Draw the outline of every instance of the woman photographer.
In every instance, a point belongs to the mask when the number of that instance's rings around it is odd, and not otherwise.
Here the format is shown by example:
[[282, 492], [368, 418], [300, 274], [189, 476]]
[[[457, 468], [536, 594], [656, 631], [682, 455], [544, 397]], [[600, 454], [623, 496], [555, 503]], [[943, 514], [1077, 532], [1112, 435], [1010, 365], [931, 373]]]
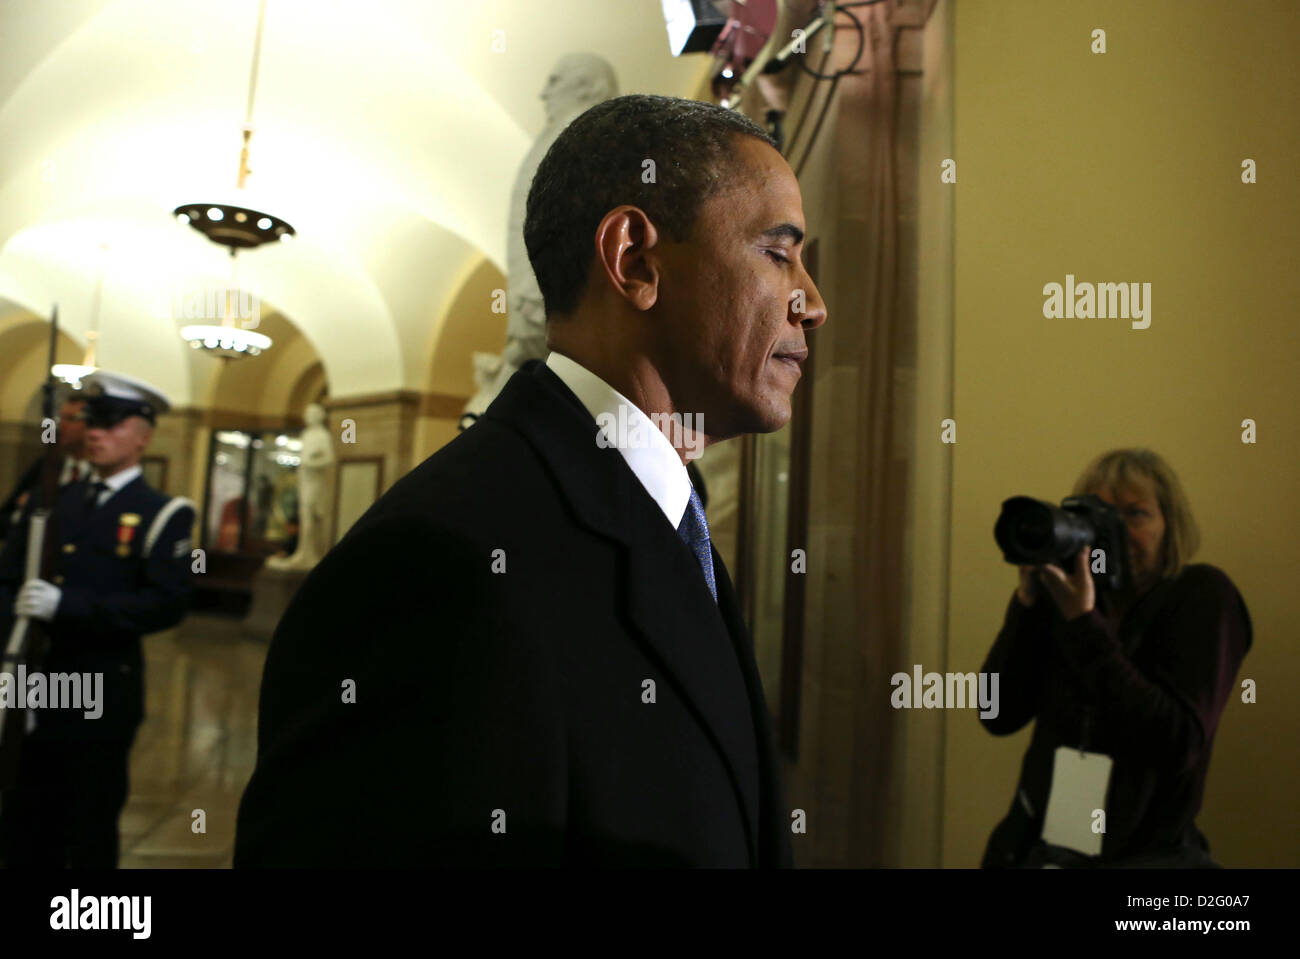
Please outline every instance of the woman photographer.
[[[1122, 590], [1097, 592], [1089, 568], [1090, 546], [1079, 551], [1076, 568], [1067, 572], [1054, 565], [1023, 566], [1001, 630], [982, 668], [1000, 674], [1001, 705], [996, 717], [980, 720], [995, 735], [1011, 735], [1033, 719], [1036, 723], [1010, 811], [992, 833], [982, 867], [1212, 867], [1207, 842], [1195, 825], [1218, 723], [1251, 640], [1251, 621], [1243, 600], [1228, 576], [1212, 565], [1187, 563], [1199, 545], [1199, 534], [1178, 478], [1160, 456], [1148, 450], [1126, 449], [1105, 453], [1088, 466], [1075, 485], [1074, 495], [1094, 494], [1117, 508], [1127, 527], [1129, 575]], [[1042, 831], [1055, 777], [1057, 810], [1073, 806], [1069, 828], [1100, 835], [1100, 852], [1084, 851], [1045, 841]]]

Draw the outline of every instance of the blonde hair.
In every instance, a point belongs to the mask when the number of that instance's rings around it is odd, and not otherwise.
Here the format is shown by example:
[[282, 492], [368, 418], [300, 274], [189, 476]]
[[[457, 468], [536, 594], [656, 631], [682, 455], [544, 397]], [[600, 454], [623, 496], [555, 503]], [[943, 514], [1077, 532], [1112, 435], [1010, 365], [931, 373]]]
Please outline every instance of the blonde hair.
[[1153, 491], [1165, 522], [1165, 531], [1161, 547], [1158, 574], [1166, 579], [1176, 577], [1199, 549], [1200, 534], [1187, 497], [1176, 474], [1163, 458], [1152, 450], [1141, 448], [1112, 450], [1099, 456], [1087, 466], [1076, 481], [1073, 494], [1077, 496], [1122, 487], [1148, 488]]

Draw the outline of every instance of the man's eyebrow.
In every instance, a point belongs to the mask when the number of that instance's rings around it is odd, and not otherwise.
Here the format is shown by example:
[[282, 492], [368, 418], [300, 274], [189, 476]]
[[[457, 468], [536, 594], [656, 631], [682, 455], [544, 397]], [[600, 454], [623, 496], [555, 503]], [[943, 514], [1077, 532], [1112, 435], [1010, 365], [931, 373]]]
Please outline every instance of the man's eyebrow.
[[793, 239], [794, 245], [800, 245], [804, 238], [804, 231], [790, 223], [783, 223], [765, 230], [760, 236], [767, 238], [789, 237]]

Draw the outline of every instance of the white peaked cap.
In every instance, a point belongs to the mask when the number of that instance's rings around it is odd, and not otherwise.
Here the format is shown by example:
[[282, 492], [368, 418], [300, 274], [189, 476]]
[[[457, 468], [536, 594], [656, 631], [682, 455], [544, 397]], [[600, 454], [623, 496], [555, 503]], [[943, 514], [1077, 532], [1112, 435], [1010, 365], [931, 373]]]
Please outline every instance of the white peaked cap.
[[166, 413], [171, 409], [170, 401], [161, 390], [141, 380], [120, 373], [98, 370], [82, 379], [82, 393], [88, 400], [103, 399], [115, 401], [114, 406], [139, 405], [142, 415]]

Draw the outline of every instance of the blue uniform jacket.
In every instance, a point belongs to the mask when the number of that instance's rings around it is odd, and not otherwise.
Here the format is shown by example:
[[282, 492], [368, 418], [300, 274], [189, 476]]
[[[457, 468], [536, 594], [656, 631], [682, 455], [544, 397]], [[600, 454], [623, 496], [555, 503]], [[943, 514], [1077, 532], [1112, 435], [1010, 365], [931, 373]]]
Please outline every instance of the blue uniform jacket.
[[[51, 647], [42, 668], [45, 673], [102, 673], [102, 715], [88, 719], [81, 710], [37, 709], [35, 737], [63, 740], [99, 740], [130, 737], [143, 718], [144, 687], [141, 636], [177, 625], [188, 607], [191, 585], [191, 530], [195, 513], [188, 503], [173, 511], [146, 550], [146, 541], [155, 520], [171, 499], [137, 477], [93, 510], [87, 509], [88, 484], [81, 480], [60, 488], [55, 517], [58, 549], [51, 581], [63, 591], [50, 631]], [[0, 626], [6, 639], [12, 626], [14, 598], [23, 581], [28, 526], [25, 518], [0, 550]]]

